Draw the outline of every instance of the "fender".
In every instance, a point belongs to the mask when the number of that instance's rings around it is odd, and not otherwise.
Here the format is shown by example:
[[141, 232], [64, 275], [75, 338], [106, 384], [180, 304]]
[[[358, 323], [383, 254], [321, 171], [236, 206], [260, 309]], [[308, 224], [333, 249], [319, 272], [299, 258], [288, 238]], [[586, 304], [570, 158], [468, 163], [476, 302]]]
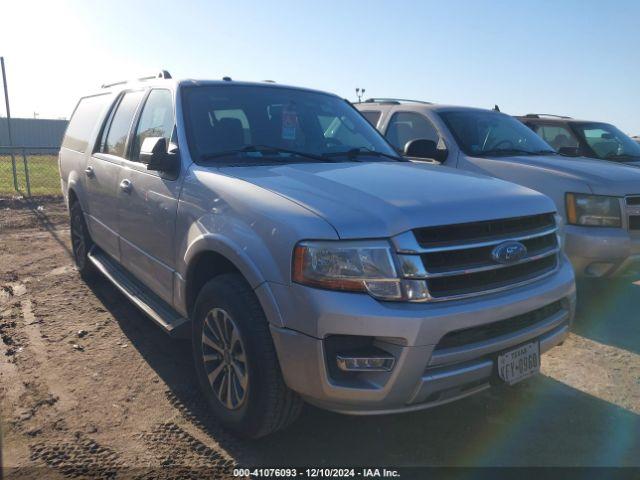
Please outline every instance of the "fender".
[[224, 235], [211, 233], [207, 233], [199, 235], [189, 244], [181, 261], [180, 272], [176, 272], [176, 277], [174, 295], [174, 305], [185, 317], [187, 313], [187, 296], [186, 292], [188, 272], [192, 262], [199, 254], [207, 252], [217, 253], [233, 264], [247, 281], [256, 294], [269, 323], [282, 327], [284, 324], [277, 304], [265, 277], [258, 267], [245, 251]]
[[[233, 244], [229, 238], [219, 234], [210, 233], [206, 233], [198, 236], [190, 243], [185, 252], [183, 259], [184, 265], [188, 267], [196, 256], [201, 253], [209, 251], [217, 253], [221, 255], [235, 265], [245, 278], [253, 289], [254, 289], [266, 280], [257, 267], [247, 254], [240, 248]], [[186, 280], [186, 268], [182, 273]]]
[[88, 203], [85, 198], [84, 186], [77, 171], [75, 169], [69, 173], [66, 188], [63, 187], [63, 191], [66, 205], [68, 210], [69, 206], [69, 192], [73, 191], [77, 200], [80, 204], [85, 219], [85, 223], [90, 236], [94, 237], [95, 233], [92, 229], [92, 222], [87, 220], [87, 215], [90, 215], [90, 211]]
[[67, 206], [68, 208], [69, 198], [69, 192], [73, 191], [77, 199], [80, 203], [82, 210], [85, 214], [89, 214], [88, 208], [84, 198], [85, 196], [84, 187], [82, 182], [77, 171], [73, 170], [70, 173], [66, 182], [66, 185], [63, 186], [63, 192]]
[[270, 322], [275, 325], [282, 324], [277, 305], [270, 292], [270, 284], [290, 285], [292, 255], [297, 242], [305, 238], [324, 239], [338, 239], [337, 231], [324, 219], [292, 201], [270, 191], [243, 180], [200, 167], [191, 167], [184, 181], [179, 203], [175, 232], [176, 258], [175, 262], [176, 278], [174, 285], [174, 308], [185, 315], [188, 310], [187, 284], [191, 265], [196, 257], [203, 252], [213, 252], [223, 257], [241, 273], [256, 293]]

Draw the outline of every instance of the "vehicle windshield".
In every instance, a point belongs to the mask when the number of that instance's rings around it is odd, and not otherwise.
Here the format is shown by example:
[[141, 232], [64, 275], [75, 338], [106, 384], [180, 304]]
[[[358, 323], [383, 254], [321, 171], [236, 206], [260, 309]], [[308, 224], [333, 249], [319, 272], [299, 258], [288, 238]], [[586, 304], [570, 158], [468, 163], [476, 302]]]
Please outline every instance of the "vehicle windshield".
[[184, 109], [191, 154], [196, 162], [240, 161], [244, 163], [319, 161], [387, 161], [400, 158], [379, 133], [353, 108], [345, 101], [332, 95], [290, 88], [282, 88], [270, 86], [224, 85], [190, 86], [184, 89]]
[[452, 133], [461, 148], [466, 154], [475, 156], [496, 155], [528, 155], [555, 154], [554, 150], [532, 130], [511, 116], [495, 111], [457, 110], [438, 113]]
[[640, 159], [640, 145], [614, 126], [606, 123], [574, 123], [573, 126], [576, 132], [589, 146], [599, 158], [622, 161], [631, 161]]

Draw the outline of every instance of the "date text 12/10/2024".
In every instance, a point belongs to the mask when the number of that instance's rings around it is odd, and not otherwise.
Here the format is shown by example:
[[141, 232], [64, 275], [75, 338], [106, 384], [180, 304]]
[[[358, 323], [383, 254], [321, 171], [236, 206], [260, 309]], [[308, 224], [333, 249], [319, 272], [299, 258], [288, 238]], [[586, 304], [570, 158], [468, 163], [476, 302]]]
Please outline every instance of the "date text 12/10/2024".
[[302, 469], [292, 468], [238, 468], [233, 470], [233, 475], [237, 477], [262, 478], [399, 478], [400, 474], [397, 470], [384, 468], [306, 468]]

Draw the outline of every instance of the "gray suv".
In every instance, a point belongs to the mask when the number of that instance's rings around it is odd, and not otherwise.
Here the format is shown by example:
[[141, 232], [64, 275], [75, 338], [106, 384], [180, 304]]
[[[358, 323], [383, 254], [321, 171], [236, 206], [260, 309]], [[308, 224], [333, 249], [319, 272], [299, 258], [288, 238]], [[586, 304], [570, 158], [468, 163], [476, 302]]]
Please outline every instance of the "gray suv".
[[596, 279], [616, 277], [640, 277], [640, 169], [622, 164], [578, 157], [569, 157], [558, 154], [553, 148], [531, 130], [514, 118], [498, 111], [393, 99], [371, 99], [356, 106], [364, 116], [381, 131], [397, 150], [418, 161], [426, 161], [465, 171], [480, 173], [516, 183], [543, 193], [553, 199], [558, 212], [565, 222], [566, 252], [573, 264], [577, 277], [583, 279]]
[[99, 271], [167, 333], [191, 338], [197, 376], [210, 407], [224, 425], [246, 436], [257, 437], [284, 427], [295, 419], [304, 401], [335, 411], [354, 414], [377, 414], [417, 410], [461, 398], [499, 383], [514, 383], [539, 372], [540, 354], [565, 339], [575, 310], [574, 274], [561, 249], [561, 234], [553, 201], [524, 187], [483, 176], [405, 161], [347, 101], [323, 92], [264, 83], [174, 80], [164, 73], [158, 78], [111, 85], [78, 101], [59, 153], [62, 188], [70, 210], [73, 253], [80, 273], [86, 280]]

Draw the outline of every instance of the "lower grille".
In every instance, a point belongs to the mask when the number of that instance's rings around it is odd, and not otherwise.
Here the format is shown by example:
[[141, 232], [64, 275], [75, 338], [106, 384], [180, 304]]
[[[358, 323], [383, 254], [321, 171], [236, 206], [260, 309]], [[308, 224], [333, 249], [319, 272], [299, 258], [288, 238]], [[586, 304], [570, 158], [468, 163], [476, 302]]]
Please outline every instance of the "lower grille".
[[437, 345], [435, 351], [465, 346], [481, 342], [520, 331], [544, 321], [564, 309], [561, 301], [558, 301], [538, 309], [518, 316], [495, 322], [475, 327], [450, 332], [443, 337]]

